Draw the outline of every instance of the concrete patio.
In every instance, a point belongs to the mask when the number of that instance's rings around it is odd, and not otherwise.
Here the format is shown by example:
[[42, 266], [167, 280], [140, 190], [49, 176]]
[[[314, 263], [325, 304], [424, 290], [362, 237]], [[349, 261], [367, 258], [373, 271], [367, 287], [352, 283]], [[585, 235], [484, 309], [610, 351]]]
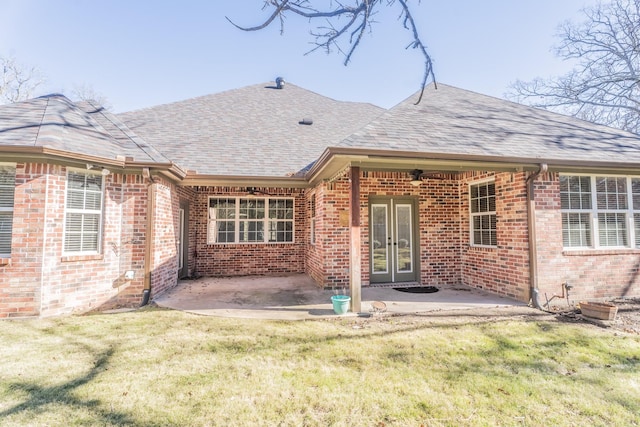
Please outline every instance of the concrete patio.
[[[157, 306], [198, 314], [225, 317], [296, 320], [338, 317], [334, 312], [330, 298], [335, 291], [318, 288], [311, 278], [305, 275], [297, 274], [282, 276], [256, 276], [221, 278], [204, 277], [194, 280], [182, 280], [174, 288], [152, 299]], [[463, 286], [444, 286], [434, 293], [413, 293], [401, 292], [389, 287], [362, 287], [362, 313], [348, 313], [342, 316], [368, 315], [375, 311], [371, 305], [375, 302], [383, 302], [386, 306], [386, 313], [395, 314], [421, 313], [448, 310], [459, 310], [504, 307], [527, 306], [520, 302]]]

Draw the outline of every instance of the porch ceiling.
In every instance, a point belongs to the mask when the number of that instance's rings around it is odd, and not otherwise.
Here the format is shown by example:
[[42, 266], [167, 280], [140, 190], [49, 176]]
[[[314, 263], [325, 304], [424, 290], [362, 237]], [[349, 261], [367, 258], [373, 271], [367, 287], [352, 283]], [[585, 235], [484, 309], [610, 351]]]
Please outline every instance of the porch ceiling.
[[331, 179], [349, 166], [358, 166], [364, 171], [384, 171], [409, 172], [415, 169], [431, 172], [456, 173], [466, 171], [489, 171], [510, 172], [533, 171], [539, 170], [541, 164], [547, 164], [550, 172], [610, 173], [615, 174], [640, 174], [640, 169], [637, 165], [623, 164], [616, 162], [578, 160], [574, 161], [561, 161], [552, 159], [536, 158], [500, 158], [470, 155], [446, 156], [440, 153], [394, 152], [380, 150], [346, 149], [341, 147], [327, 149], [323, 155], [308, 172], [307, 177], [312, 186], [323, 180]]
[[331, 179], [349, 166], [358, 166], [364, 171], [380, 171], [409, 172], [418, 169], [430, 172], [455, 173], [472, 170], [489, 171], [508, 171], [539, 170], [539, 163], [504, 162], [481, 160], [445, 159], [434, 157], [422, 158], [419, 153], [403, 153], [406, 157], [400, 157], [397, 152], [391, 157], [387, 157], [380, 153], [375, 153], [364, 155], [334, 153], [332, 149], [328, 149], [327, 156], [320, 159], [308, 175], [311, 186], [323, 180]]

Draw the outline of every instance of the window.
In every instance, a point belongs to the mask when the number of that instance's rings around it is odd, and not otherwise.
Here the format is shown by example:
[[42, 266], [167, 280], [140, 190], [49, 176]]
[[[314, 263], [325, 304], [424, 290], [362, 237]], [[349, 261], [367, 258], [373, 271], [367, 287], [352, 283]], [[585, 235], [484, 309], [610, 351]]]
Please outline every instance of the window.
[[263, 243], [292, 242], [294, 233], [293, 199], [279, 198], [209, 198], [209, 216], [208, 243]]
[[470, 196], [471, 244], [475, 246], [488, 246], [493, 247], [497, 246], [496, 229], [496, 212], [495, 183], [491, 181], [470, 185]]
[[12, 225], [13, 219], [15, 180], [15, 166], [9, 165], [0, 165], [0, 258], [9, 258], [11, 254]]
[[587, 176], [560, 176], [560, 191], [562, 215], [563, 235], [563, 245], [566, 247], [588, 247], [592, 246], [592, 238], [590, 214], [592, 202], [591, 199], [591, 179]]
[[103, 175], [89, 172], [69, 171], [67, 175], [66, 203], [65, 207], [64, 253], [95, 253], [99, 252], [101, 232], [103, 193]]
[[311, 197], [311, 205], [310, 210], [311, 214], [310, 233], [310, 242], [313, 246], [316, 242], [316, 196], [314, 193]]
[[[603, 247], [630, 247], [632, 241], [635, 247], [640, 247], [640, 178], [612, 176], [574, 176], [560, 175], [560, 190], [562, 215], [563, 245], [568, 248]], [[633, 220], [633, 227], [628, 226]]]

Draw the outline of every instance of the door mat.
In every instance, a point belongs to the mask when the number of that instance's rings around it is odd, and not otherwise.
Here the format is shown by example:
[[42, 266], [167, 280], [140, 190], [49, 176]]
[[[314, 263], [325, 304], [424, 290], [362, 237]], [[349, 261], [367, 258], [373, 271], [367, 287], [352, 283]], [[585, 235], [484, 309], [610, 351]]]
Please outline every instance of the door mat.
[[421, 287], [402, 287], [392, 288], [395, 290], [403, 292], [412, 293], [434, 293], [439, 291], [438, 287], [432, 286], [425, 286]]

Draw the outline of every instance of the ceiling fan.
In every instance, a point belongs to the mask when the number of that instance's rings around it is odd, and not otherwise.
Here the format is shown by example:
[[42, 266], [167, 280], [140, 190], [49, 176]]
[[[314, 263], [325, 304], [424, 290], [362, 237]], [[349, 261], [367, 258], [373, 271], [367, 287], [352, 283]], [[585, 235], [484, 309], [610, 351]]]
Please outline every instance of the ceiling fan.
[[439, 172], [425, 172], [419, 169], [415, 169], [410, 172], [411, 178], [411, 182], [410, 180], [411, 185], [415, 186], [419, 186], [421, 184], [423, 179], [429, 179], [444, 180], [445, 178], [441, 176]]
[[260, 195], [272, 196], [272, 194], [266, 192], [255, 187], [246, 187], [246, 191], [248, 196], [253, 197]]

